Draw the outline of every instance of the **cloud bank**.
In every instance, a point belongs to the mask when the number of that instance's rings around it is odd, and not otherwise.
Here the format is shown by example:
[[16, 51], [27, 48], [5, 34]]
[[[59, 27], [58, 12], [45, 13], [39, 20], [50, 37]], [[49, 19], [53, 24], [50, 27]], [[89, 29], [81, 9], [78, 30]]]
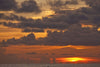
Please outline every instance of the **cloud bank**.
[[19, 44], [34, 45], [58, 45], [59, 47], [59, 45], [63, 46], [68, 45], [80, 45], [89, 46], [93, 46], [100, 45], [100, 32], [99, 32], [95, 29], [86, 28], [82, 28], [80, 24], [75, 24], [71, 25], [68, 29], [68, 31], [62, 32], [63, 31], [59, 32], [55, 31], [54, 32], [48, 31], [48, 33], [47, 37], [38, 39], [39, 40], [36, 39], [33, 33], [30, 34], [26, 36], [22, 37], [19, 39], [14, 39], [16, 38], [9, 39], [6, 41], [2, 41], [2, 44], [14, 44], [18, 45]]

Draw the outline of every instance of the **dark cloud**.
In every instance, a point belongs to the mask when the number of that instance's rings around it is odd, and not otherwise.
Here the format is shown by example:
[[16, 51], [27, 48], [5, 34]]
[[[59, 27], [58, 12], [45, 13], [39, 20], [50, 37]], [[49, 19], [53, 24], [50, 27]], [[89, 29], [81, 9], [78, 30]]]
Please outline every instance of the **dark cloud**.
[[79, 13], [75, 11], [73, 12], [74, 11], [71, 12], [66, 14], [54, 15], [50, 18], [46, 17], [45, 16], [42, 20], [40, 19], [35, 20], [33, 19], [28, 19], [24, 17], [20, 16], [19, 16], [12, 14], [10, 16], [6, 16], [5, 19], [8, 20], [17, 20], [22, 22], [18, 23], [10, 23], [12, 22], [7, 23], [3, 22], [2, 24], [9, 27], [18, 28], [25, 28], [29, 27], [34, 28], [44, 28], [59, 29], [66, 29], [72, 24], [76, 24], [81, 22], [79, 21], [88, 20], [88, 16], [84, 14], [80, 13]]
[[[99, 12], [100, 12], [100, 0], [84, 0], [88, 6], [89, 5], [90, 8], [85, 8], [82, 10], [88, 14], [89, 13], [89, 14], [100, 14]], [[90, 12], [90, 13], [89, 12]]]
[[21, 32], [44, 32], [44, 30], [42, 29], [34, 29], [26, 28]]
[[[25, 28], [29, 27], [32, 28], [40, 28], [44, 29], [44, 28], [59, 29], [66, 29], [72, 25], [74, 24], [78, 24], [82, 22], [87, 21], [84, 23], [91, 24], [95, 25], [99, 27], [100, 25], [100, 20], [99, 16], [100, 18], [100, 13], [98, 9], [93, 8], [93, 6], [91, 6], [90, 3], [88, 3], [89, 2], [87, 1], [85, 2], [88, 4], [92, 7], [91, 8], [87, 7], [82, 8], [75, 10], [61, 10], [56, 12], [56, 15], [51, 15], [50, 18], [46, 17], [43, 17], [42, 21], [41, 19], [34, 20], [36, 19], [28, 19], [24, 17], [20, 16], [19, 16], [12, 14], [9, 16], [4, 16], [2, 13], [0, 16], [1, 17], [7, 20], [17, 20], [22, 22], [18, 23], [13, 23], [9, 22], [9, 23], [4, 22], [0, 24], [2, 24], [9, 27], [18, 28], [24, 28], [24, 32], [25, 30], [26, 32], [31, 30], [28, 29], [27, 31]], [[50, 1], [49, 4], [51, 4], [51, 5], [59, 8], [61, 6], [65, 6], [65, 1], [57, 0], [55, 1]], [[27, 7], [28, 6], [30, 6], [29, 4], [34, 3], [32, 2], [37, 3], [33, 0], [28, 0], [30, 1], [24, 1], [23, 4], [25, 3], [26, 4], [28, 3]], [[99, 0], [95, 0], [97, 1], [94, 1], [95, 2], [97, 3]], [[73, 0], [70, 2], [76, 1], [78, 0]], [[90, 2], [92, 2], [94, 5], [93, 1], [92, 1], [90, 0], [89, 1]], [[95, 6], [99, 7], [98, 5], [94, 6], [97, 7]]]
[[57, 11], [58, 11], [67, 7], [68, 9], [67, 5], [77, 5], [78, 4], [78, 0], [69, 0], [71, 1], [65, 0], [67, 1], [59, 0], [52, 0], [50, 1], [50, 0], [46, 2], [51, 6], [51, 8], [52, 10]]
[[[48, 28], [53, 29], [64, 29], [69, 28], [67, 26], [69, 25], [65, 24], [61, 24], [63, 23], [58, 24], [54, 23], [42, 23], [41, 19], [39, 22], [37, 20], [33, 21], [34, 20], [30, 21], [32, 20], [25, 20], [27, 21], [23, 21], [19, 23], [16, 23], [8, 22], [9, 23], [3, 22], [0, 24], [4, 24], [2, 25], [10, 27], [15, 28], [23, 28], [21, 29], [29, 27], [32, 28], [40, 28], [44, 29]], [[36, 30], [32, 30], [30, 31], [34, 31]], [[26, 30], [29, 31], [29, 30], [30, 29]], [[25, 29], [24, 31], [26, 31]]]
[[20, 17], [14, 14], [11, 14], [7, 16], [6, 14], [2, 13], [3, 14], [1, 18], [0, 19], [9, 20], [18, 20], [19, 22], [20, 18]]
[[16, 9], [17, 8], [17, 4], [15, 0], [0, 0], [0, 10], [4, 11], [13, 10], [11, 9]]
[[21, 8], [18, 7], [20, 6], [18, 6], [16, 1], [14, 0], [0, 0], [0, 9], [1, 11], [5, 11], [14, 10], [16, 12], [33, 12], [37, 13], [41, 12], [41, 10], [38, 5], [36, 1], [35, 0], [31, 0], [25, 1], [21, 3]]
[[[8, 15], [7, 15], [3, 13], [1, 13], [0, 16], [1, 18], [0, 19], [7, 20], [11, 21], [9, 20], [13, 21], [17, 21], [21, 23], [22, 22], [34, 22], [34, 19], [30, 18], [24, 18], [26, 17], [16, 15], [12, 13]], [[10, 26], [9, 23], [12, 24], [14, 24], [13, 22], [5, 23], [7, 22], [4, 22], [4, 26], [6, 24], [7, 25], [8, 23], [8, 26]], [[16, 22], [15, 24], [16, 25]], [[13, 25], [11, 25], [11, 26], [12, 26]]]
[[21, 39], [14, 39], [16, 38], [8, 39], [5, 43], [4, 39], [1, 44], [7, 45], [8, 44], [26, 44], [35, 45], [37, 42], [35, 38], [35, 35], [31, 33], [31, 34], [28, 35], [20, 38]]
[[52, 45], [59, 45], [57, 44], [62, 45], [69, 45], [67, 44], [76, 45], [82, 45], [89, 46], [93, 45], [91, 46], [99, 45], [100, 41], [100, 37], [99, 33], [95, 30], [96, 31], [92, 30], [91, 30], [87, 28], [81, 28], [81, 26], [76, 24], [73, 25], [68, 28], [69, 31], [63, 32], [65, 33], [61, 32], [55, 32], [57, 31], [53, 32], [48, 32], [48, 36], [49, 37], [45, 38], [44, 42], [45, 40], [45, 44], [49, 45], [47, 44]]
[[81, 13], [75, 12], [72, 11], [72, 12], [65, 14], [58, 15], [54, 16], [46, 21], [51, 22], [55, 23], [54, 22], [58, 23], [62, 23], [65, 24], [65, 23], [70, 25], [71, 24], [76, 24], [83, 20], [88, 20], [88, 19], [87, 15]]
[[53, 18], [44, 17], [42, 20], [40, 19], [35, 20], [30, 18], [28, 19], [24, 17], [15, 15], [16, 14], [11, 14], [8, 16], [4, 15], [4, 18], [2, 15], [2, 19], [11, 20], [15, 20], [20, 21], [20, 23], [16, 23], [8, 22], [10, 23], [3, 22], [2, 24], [9, 27], [18, 28], [25, 28], [29, 27], [34, 28], [44, 28], [59, 29], [64, 29], [68, 28], [69, 25], [72, 24], [78, 23], [80, 20], [87, 20], [88, 19], [87, 16], [80, 14], [76, 13], [76, 14], [71, 13], [73, 14], [61, 15], [55, 15], [51, 17]]
[[70, 4], [77, 5], [78, 4], [78, 0], [69, 0], [71, 1], [66, 1], [65, 4]]
[[99, 12], [100, 10], [100, 0], [83, 0], [86, 1], [87, 4], [94, 9], [98, 10]]
[[21, 8], [18, 9], [17, 12], [34, 12], [38, 13], [41, 12], [41, 11], [38, 5], [37, 6], [37, 2], [34, 0], [27, 0], [29, 1], [25, 1], [21, 3]]
[[64, 4], [64, 2], [60, 0], [52, 0], [54, 1], [49, 1], [47, 2], [50, 6], [55, 7], [63, 6]]
[[55, 31], [55, 32], [48, 31], [48, 36], [44, 38], [39, 38], [41, 39], [36, 40], [34, 34], [29, 34], [28, 36], [22, 37], [19, 39], [14, 39], [16, 38], [10, 39], [8, 39], [7, 42], [4, 42], [3, 40], [2, 45], [3, 43], [10, 44], [19, 44], [23, 43], [21, 44], [32, 45], [37, 45], [35, 44], [39, 45], [43, 44], [44, 45], [62, 45], [60, 46], [67, 45], [71, 45], [69, 44], [74, 45], [78, 45], [91, 46], [100, 45], [100, 34], [97, 30], [97, 29], [92, 28], [94, 29], [88, 28], [82, 28], [80, 24], [75, 24], [71, 25], [68, 29], [68, 31], [62, 32], [63, 31], [59, 32]]
[[90, 22], [97, 25], [99, 28], [100, 24], [100, 19], [99, 21], [100, 17], [99, 19], [100, 15], [100, 0], [83, 0], [85, 1], [88, 6], [89, 4], [89, 7], [85, 7], [85, 8], [78, 9], [79, 12], [84, 14], [88, 16], [89, 20], [88, 18], [88, 23], [90, 23]]

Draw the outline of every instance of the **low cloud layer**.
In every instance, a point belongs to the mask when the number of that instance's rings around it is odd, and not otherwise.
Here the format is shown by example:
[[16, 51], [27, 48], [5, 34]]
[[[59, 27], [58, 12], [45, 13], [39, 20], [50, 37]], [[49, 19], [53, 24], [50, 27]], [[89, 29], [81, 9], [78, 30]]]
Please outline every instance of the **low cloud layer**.
[[26, 28], [21, 32], [44, 32], [44, 30], [42, 29], [34, 29]]
[[63, 33], [64, 32], [56, 32], [56, 31], [52, 33], [53, 32], [49, 32], [48, 35], [47, 39], [46, 37], [44, 41], [48, 44], [57, 45], [55, 44], [64, 45], [69, 45], [67, 44], [74, 45], [80, 45], [89, 46], [93, 45], [91, 46], [99, 45], [100, 43], [100, 35], [98, 31], [96, 31], [96, 29], [89, 30], [91, 29], [87, 28], [81, 28], [81, 26], [76, 24], [72, 25], [67, 29], [70, 30]]
[[40, 45], [62, 45], [60, 46], [69, 45], [78, 45], [91, 46], [100, 45], [100, 32], [99, 32], [95, 29], [86, 28], [82, 28], [80, 24], [75, 24], [71, 25], [68, 29], [68, 31], [62, 32], [63, 31], [59, 32], [55, 31], [54, 32], [48, 31], [48, 36], [44, 38], [39, 38], [41, 39], [36, 40], [34, 34], [32, 34], [32, 33], [24, 37], [22, 37], [19, 39], [14, 39], [16, 38], [9, 39], [5, 42], [6, 41], [2, 41], [2, 44], [20, 44], [33, 45], [37, 45], [35, 44]]

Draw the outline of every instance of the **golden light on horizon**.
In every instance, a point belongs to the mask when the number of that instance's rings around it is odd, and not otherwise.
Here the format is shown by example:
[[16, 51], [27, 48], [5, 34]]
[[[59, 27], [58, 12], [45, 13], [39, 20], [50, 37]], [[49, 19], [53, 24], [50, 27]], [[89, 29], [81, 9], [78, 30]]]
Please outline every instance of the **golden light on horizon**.
[[86, 49], [94, 48], [94, 46], [87, 46], [89, 47], [85, 46], [80, 46], [68, 45], [68, 47], [74, 48], [79, 50]]

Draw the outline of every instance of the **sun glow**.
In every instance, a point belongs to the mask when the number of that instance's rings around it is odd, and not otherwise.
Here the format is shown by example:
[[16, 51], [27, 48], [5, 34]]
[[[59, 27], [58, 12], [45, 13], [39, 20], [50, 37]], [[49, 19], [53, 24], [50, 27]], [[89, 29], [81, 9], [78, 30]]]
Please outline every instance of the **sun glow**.
[[56, 60], [60, 63], [82, 63], [80, 62], [84, 63], [88, 63], [90, 61], [95, 61], [97, 60], [87, 58], [77, 57], [69, 57], [67, 58], [57, 58]]
[[72, 58], [66, 58], [64, 59], [70, 62], [75, 62], [80, 61], [84, 61], [88, 60], [84, 58], [74, 57]]

